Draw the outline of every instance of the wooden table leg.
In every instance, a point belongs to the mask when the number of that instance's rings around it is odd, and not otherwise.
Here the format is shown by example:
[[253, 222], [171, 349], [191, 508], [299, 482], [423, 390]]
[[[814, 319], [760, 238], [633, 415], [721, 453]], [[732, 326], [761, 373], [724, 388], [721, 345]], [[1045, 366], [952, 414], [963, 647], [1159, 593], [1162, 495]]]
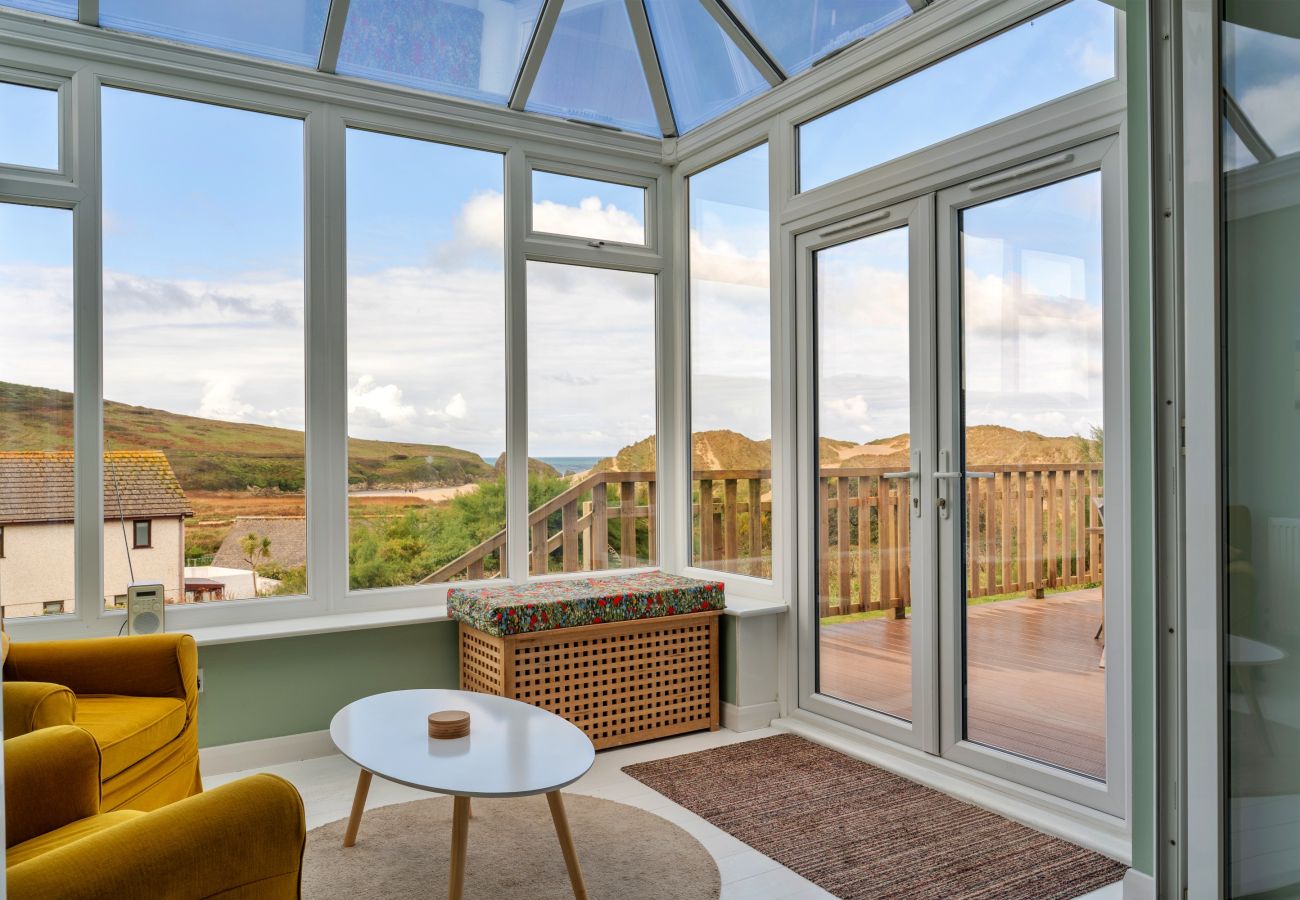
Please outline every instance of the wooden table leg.
[[366, 800], [373, 776], [369, 770], [361, 769], [359, 776], [353, 803], [343, 842], [344, 848], [354, 846], [362, 817]]
[[587, 900], [587, 892], [571, 834], [560, 791], [556, 790], [546, 794], [555, 827], [576, 900]]
[[448, 896], [450, 900], [462, 900], [465, 874], [470, 803], [469, 797], [455, 796], [453, 803], [452, 845], [451, 852]]

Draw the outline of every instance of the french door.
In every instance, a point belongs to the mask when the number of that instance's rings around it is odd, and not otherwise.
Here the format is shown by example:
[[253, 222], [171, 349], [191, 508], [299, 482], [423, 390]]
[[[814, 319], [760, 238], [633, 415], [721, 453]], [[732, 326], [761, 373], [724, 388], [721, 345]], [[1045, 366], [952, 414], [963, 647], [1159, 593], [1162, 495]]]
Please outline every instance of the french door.
[[884, 208], [862, 209], [796, 235], [800, 463], [800, 704], [813, 712], [981, 771], [1102, 810], [1122, 814], [1125, 781], [1124, 604], [1126, 493], [1123, 481], [1123, 314], [1118, 140], [1106, 139]]

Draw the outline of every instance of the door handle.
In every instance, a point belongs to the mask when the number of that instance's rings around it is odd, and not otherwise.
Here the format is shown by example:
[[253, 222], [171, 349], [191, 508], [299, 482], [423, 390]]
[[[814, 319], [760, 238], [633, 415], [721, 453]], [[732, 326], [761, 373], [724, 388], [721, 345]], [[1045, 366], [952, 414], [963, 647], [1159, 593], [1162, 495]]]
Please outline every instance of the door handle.
[[991, 478], [995, 477], [995, 473], [990, 472], [960, 471], [945, 471], [935, 473], [934, 477], [942, 479], [977, 478]]
[[[887, 472], [881, 476], [885, 479], [896, 479], [918, 480], [921, 476], [921, 460], [920, 451], [914, 451], [911, 455], [911, 464], [913, 468], [905, 471]], [[923, 512], [918, 487], [911, 490], [909, 502], [914, 516], [920, 518]]]

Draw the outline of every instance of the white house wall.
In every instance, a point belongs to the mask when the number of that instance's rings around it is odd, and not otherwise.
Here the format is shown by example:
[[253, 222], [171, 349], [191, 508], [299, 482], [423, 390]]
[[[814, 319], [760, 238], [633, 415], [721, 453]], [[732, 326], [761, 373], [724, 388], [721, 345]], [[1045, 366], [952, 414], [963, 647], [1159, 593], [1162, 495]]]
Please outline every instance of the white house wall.
[[[0, 600], [6, 618], [41, 615], [47, 603], [63, 602], [65, 612], [73, 612], [74, 578], [73, 553], [74, 530], [72, 523], [12, 524], [4, 527], [4, 558], [0, 559]], [[134, 580], [163, 583], [168, 603], [182, 599], [182, 553], [183, 531], [180, 518], [152, 519], [152, 548], [131, 548], [129, 567], [126, 546], [133, 538], [130, 522], [124, 539], [120, 523], [114, 521], [104, 522], [105, 597], [109, 599], [125, 594], [134, 572]]]

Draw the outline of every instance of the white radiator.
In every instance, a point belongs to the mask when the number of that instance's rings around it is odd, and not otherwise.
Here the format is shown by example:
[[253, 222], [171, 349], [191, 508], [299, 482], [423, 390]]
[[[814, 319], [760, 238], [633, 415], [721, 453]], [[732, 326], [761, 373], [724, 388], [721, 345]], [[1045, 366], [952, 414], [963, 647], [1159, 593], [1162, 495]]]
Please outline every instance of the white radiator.
[[1291, 636], [1300, 635], [1300, 518], [1270, 518], [1268, 522], [1266, 572], [1261, 580], [1264, 591], [1260, 604], [1261, 620], [1266, 632], [1281, 632]]

